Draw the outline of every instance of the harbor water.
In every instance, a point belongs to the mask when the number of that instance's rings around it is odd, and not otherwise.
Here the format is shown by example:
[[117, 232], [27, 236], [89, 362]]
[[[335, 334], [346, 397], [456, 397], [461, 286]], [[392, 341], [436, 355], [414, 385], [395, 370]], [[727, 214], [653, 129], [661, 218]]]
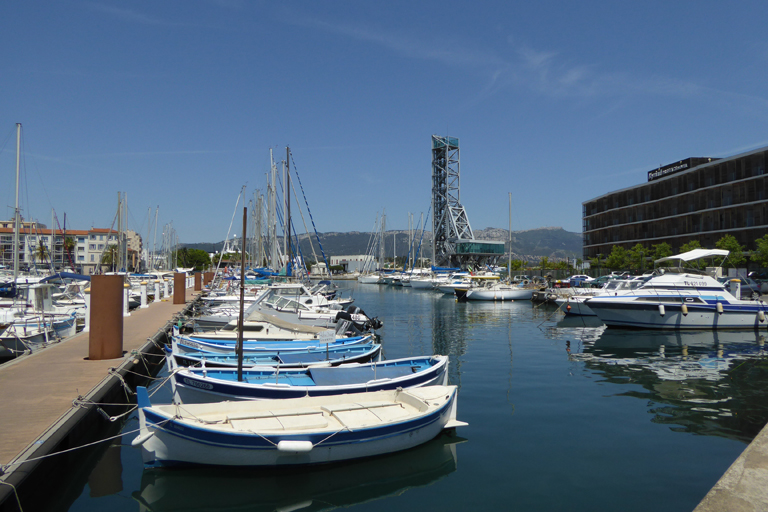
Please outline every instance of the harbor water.
[[[437, 353], [450, 355], [450, 383], [459, 386], [458, 419], [470, 423], [451, 436], [442, 436], [416, 449], [371, 459], [311, 468], [252, 471], [215, 468], [144, 470], [139, 450], [129, 445], [135, 433], [93, 449], [89, 464], [74, 470], [59, 483], [63, 489], [52, 509], [64, 511], [319, 511], [342, 507], [359, 511], [490, 510], [554, 510], [691, 511], [768, 421], [768, 366], [764, 343], [766, 332], [675, 332], [608, 330], [594, 320], [566, 317], [552, 305], [537, 306], [528, 301], [497, 303], [456, 303], [451, 296], [408, 288], [340, 282], [340, 289], [371, 316], [379, 316], [385, 324], [379, 332], [386, 359]], [[135, 412], [119, 428], [130, 433], [138, 428]], [[167, 402], [171, 392], [162, 388], [152, 399]]]

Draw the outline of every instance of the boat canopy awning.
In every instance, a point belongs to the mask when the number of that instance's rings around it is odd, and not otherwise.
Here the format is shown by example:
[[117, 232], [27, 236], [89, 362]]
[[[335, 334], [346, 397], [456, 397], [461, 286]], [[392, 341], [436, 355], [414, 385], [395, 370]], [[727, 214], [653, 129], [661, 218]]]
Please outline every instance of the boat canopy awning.
[[655, 260], [656, 265], [661, 262], [675, 260], [690, 261], [710, 257], [721, 256], [725, 257], [729, 255], [729, 250], [717, 249], [696, 249], [680, 254], [662, 258]]
[[40, 281], [42, 283], [47, 282], [53, 280], [59, 280], [68, 279], [89, 281], [91, 280], [90, 276], [72, 273], [62, 272], [51, 275], [45, 278]]

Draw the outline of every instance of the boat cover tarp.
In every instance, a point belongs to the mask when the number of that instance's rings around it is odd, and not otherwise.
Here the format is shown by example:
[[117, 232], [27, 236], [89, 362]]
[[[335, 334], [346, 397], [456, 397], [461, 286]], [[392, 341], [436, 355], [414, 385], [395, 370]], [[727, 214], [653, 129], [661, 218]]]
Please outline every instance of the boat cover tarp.
[[279, 274], [270, 269], [264, 268], [256, 268], [251, 270], [253, 272], [261, 276], [268, 277], [275, 276], [279, 275]]
[[317, 386], [330, 386], [354, 384], [367, 382], [371, 380], [386, 379], [392, 379], [413, 374], [414, 372], [411, 366], [400, 366], [380, 366], [374, 371], [373, 367], [347, 367], [313, 368], [309, 370], [310, 375]]
[[318, 334], [328, 330], [323, 327], [299, 324], [284, 320], [273, 315], [266, 314], [257, 310], [250, 313], [246, 318], [247, 321], [252, 322], [263, 322], [271, 324], [279, 328], [295, 332]]
[[668, 261], [682, 260], [683, 261], [690, 261], [708, 257], [721, 256], [728, 256], [729, 252], [728, 250], [718, 249], [696, 249], [680, 254], [662, 258], [655, 260], [657, 264], [661, 262]]
[[261, 278], [263, 279], [246, 279], [244, 284], [248, 285], [271, 284], [271, 279]]
[[42, 283], [54, 280], [61, 280], [65, 279], [82, 280], [89, 281], [91, 280], [90, 276], [72, 273], [62, 272], [51, 275], [45, 278], [40, 281]]
[[431, 269], [434, 272], [438, 273], [457, 272], [461, 271], [461, 268], [442, 267], [436, 266], [432, 266]]

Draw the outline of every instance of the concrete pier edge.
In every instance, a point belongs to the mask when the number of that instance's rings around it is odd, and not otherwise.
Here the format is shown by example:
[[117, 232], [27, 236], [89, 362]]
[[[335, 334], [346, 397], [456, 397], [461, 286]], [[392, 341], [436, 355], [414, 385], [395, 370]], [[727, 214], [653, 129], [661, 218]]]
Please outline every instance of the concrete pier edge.
[[111, 423], [103, 413], [113, 416], [129, 410], [134, 402], [124, 386], [124, 382], [134, 392], [137, 385], [145, 385], [166, 364], [162, 348], [169, 336], [172, 327], [179, 317], [190, 314], [196, 302], [192, 301], [179, 313], [174, 314], [136, 353], [126, 353], [116, 371], [107, 375], [83, 397], [87, 405], [74, 405], [6, 465], [1, 467], [3, 472], [0, 476], [0, 512], [20, 512], [19, 499], [25, 510], [36, 510], [51, 497], [40, 489], [51, 488], [51, 482], [59, 482], [62, 474], [83, 458], [83, 449], [60, 453], [66, 450], [100, 442], [108, 446], [104, 433], [119, 422]]
[[766, 425], [745, 449], [714, 486], [695, 509], [694, 512], [762, 512], [768, 510], [768, 425]]

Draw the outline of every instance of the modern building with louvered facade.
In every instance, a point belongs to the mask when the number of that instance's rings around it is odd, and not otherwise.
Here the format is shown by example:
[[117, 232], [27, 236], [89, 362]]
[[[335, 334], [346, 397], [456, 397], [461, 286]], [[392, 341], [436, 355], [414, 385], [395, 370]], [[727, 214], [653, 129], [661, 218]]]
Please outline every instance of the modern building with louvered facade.
[[726, 234], [732, 235], [748, 250], [755, 250], [755, 240], [768, 233], [768, 176], [765, 171], [768, 157], [768, 146], [760, 149], [725, 158], [689, 158], [648, 172], [648, 179], [646, 183], [614, 192], [583, 202], [583, 252], [585, 260], [610, 255], [613, 245], [620, 245], [628, 249], [639, 243], [647, 247], [666, 241], [676, 253], [681, 245], [697, 239], [703, 248], [714, 248], [716, 242]]

